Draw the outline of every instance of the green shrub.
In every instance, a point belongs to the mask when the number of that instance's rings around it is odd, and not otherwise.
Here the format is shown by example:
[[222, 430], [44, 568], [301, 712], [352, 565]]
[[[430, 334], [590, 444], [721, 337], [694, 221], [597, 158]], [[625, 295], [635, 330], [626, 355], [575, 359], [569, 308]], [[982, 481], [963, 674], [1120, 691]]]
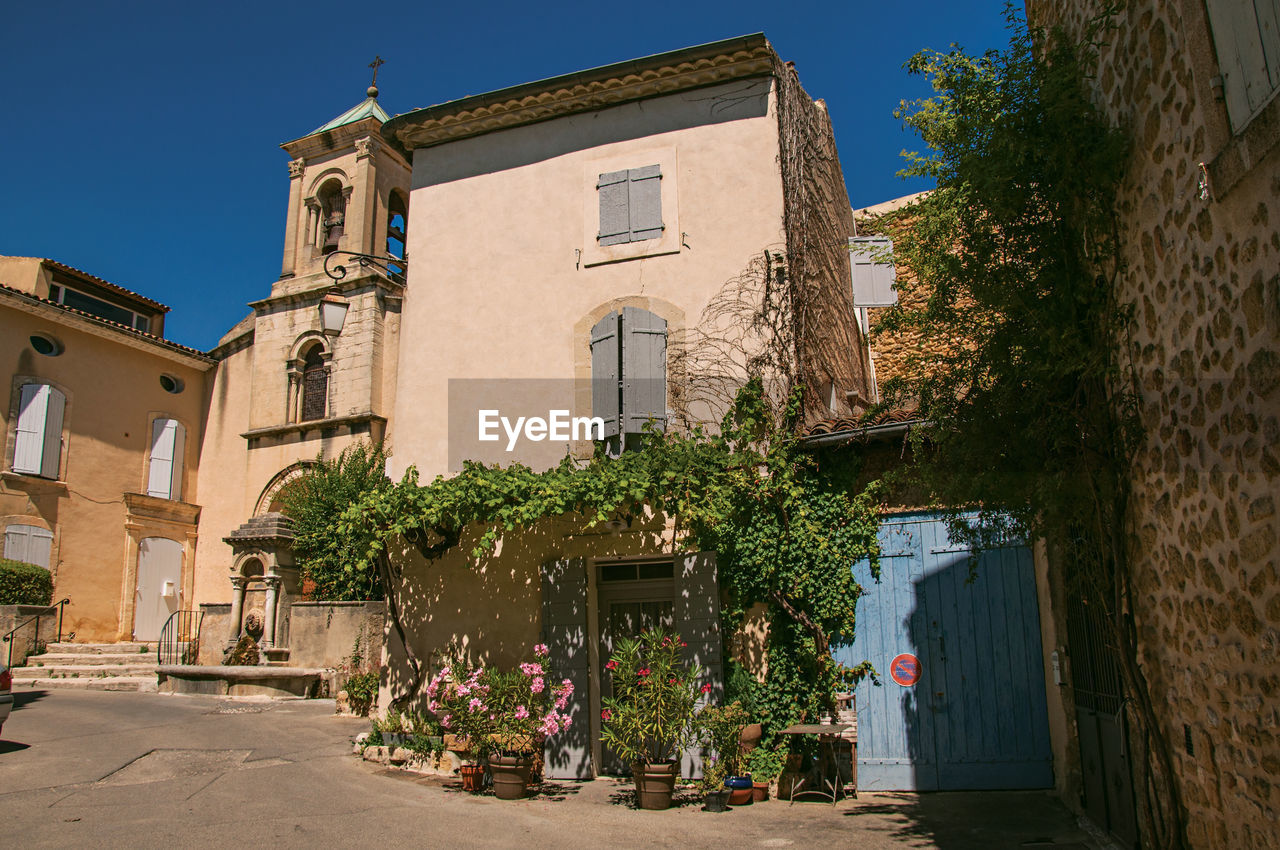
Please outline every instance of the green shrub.
[[379, 678], [377, 670], [361, 673], [357, 673], [349, 677], [344, 686], [347, 693], [349, 706], [354, 713], [364, 716], [368, 714], [377, 696]]
[[37, 565], [4, 559], [0, 559], [0, 605], [50, 605], [53, 591], [51, 573], [46, 569]]

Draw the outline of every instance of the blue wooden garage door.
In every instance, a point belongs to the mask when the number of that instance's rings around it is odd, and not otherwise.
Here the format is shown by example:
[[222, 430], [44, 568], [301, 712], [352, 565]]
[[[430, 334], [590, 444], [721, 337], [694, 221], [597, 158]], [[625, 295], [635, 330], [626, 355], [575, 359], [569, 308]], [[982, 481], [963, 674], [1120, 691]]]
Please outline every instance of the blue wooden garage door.
[[[856, 643], [835, 653], [838, 661], [850, 666], [870, 659], [882, 678], [880, 687], [866, 680], [857, 687], [859, 730], [859, 785], [865, 789], [904, 790], [1020, 789], [1052, 787], [1053, 781], [1035, 580], [1031, 552], [1023, 545], [983, 552], [971, 583], [968, 548], [951, 542], [944, 523], [931, 513], [896, 516], [881, 525], [882, 571], [880, 583], [872, 579], [866, 561], [854, 566], [855, 576], [866, 592], [858, 603]], [[919, 679], [913, 684], [899, 684], [891, 675], [893, 660], [902, 654], [918, 658]], [[910, 672], [910, 658], [899, 670]]]

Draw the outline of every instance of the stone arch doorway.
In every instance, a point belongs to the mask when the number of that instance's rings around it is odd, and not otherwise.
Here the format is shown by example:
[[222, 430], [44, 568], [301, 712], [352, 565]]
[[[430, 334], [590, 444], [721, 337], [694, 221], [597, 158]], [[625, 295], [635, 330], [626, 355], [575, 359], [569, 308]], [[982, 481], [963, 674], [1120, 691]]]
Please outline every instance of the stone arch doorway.
[[253, 516], [262, 516], [269, 513], [284, 513], [284, 508], [282, 500], [282, 492], [286, 486], [316, 466], [317, 462], [313, 460], [302, 460], [294, 463], [286, 467], [274, 476], [263, 490], [258, 499]]

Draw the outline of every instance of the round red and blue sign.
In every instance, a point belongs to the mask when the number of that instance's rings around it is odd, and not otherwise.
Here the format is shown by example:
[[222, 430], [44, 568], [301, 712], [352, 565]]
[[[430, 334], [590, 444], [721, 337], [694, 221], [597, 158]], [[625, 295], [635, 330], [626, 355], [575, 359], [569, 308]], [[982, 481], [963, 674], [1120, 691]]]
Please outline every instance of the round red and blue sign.
[[919, 680], [921, 675], [921, 665], [919, 659], [914, 654], [905, 653], [895, 656], [890, 665], [890, 676], [898, 684], [904, 687], [914, 686]]

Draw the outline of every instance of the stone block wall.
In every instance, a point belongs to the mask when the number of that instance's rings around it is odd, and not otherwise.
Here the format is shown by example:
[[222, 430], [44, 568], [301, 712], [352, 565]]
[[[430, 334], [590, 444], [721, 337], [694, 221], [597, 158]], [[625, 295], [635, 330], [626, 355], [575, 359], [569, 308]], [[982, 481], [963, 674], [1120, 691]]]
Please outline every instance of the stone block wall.
[[[1116, 15], [1093, 83], [1096, 100], [1113, 122], [1130, 133], [1132, 154], [1118, 200], [1125, 266], [1121, 293], [1137, 310], [1129, 351], [1140, 394], [1145, 440], [1134, 466], [1133, 532], [1137, 537], [1136, 610], [1143, 664], [1164, 731], [1172, 743], [1193, 847], [1274, 847], [1280, 819], [1280, 537], [1275, 505], [1280, 489], [1280, 164], [1280, 131], [1267, 115], [1280, 109], [1275, 101], [1234, 136], [1213, 79], [1220, 73], [1204, 4], [1196, 0], [1133, 0]], [[1069, 33], [1080, 33], [1097, 4], [1044, 0], [1027, 4], [1033, 23], [1062, 23]]]

